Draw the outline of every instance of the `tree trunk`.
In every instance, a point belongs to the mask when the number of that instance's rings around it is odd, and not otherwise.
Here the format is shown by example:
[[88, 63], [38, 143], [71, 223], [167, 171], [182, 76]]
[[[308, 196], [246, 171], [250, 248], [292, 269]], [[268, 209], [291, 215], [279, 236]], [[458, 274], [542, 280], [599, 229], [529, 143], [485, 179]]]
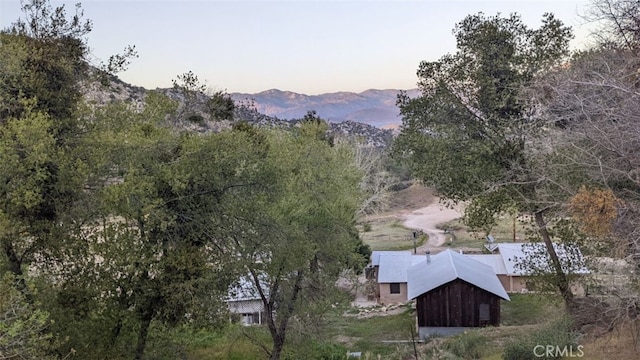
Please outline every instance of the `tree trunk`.
[[565, 303], [567, 310], [570, 310], [573, 303], [573, 295], [571, 292], [570, 285], [566, 275], [562, 269], [561, 263], [556, 252], [547, 229], [542, 212], [540, 211], [534, 214], [536, 223], [539, 229], [539, 232], [545, 244], [551, 259], [553, 267], [555, 271], [557, 280], [556, 283]]
[[141, 322], [141, 326], [139, 331], [138, 336], [135, 354], [135, 360], [141, 360], [144, 354], [148, 332], [153, 315], [153, 311], [150, 309], [146, 309], [142, 317]]
[[285, 340], [284, 336], [277, 336], [273, 338], [273, 347], [271, 351], [270, 360], [278, 360], [280, 359], [284, 344]]
[[122, 320], [123, 319], [119, 318], [116, 323], [116, 324], [112, 330], [111, 333], [111, 345], [114, 346], [116, 345], [117, 339], [121, 331], [123, 325]]
[[22, 260], [19, 258], [14, 249], [12, 243], [9, 239], [3, 239], [2, 242], [3, 251], [5, 252], [8, 263], [8, 268], [11, 273], [15, 276], [15, 285], [18, 290], [25, 296], [28, 302], [32, 303], [33, 300], [27, 288], [26, 282], [23, 275], [22, 266]]
[[22, 264], [15, 251], [10, 240], [6, 239], [2, 240], [3, 249], [9, 262], [8, 267], [12, 274], [18, 277], [22, 277], [23, 273], [21, 267]]
[[[294, 285], [286, 306], [280, 308], [275, 320], [273, 313], [267, 315], [269, 318], [268, 323], [273, 342], [273, 346], [270, 355], [270, 360], [278, 360], [280, 358], [286, 338], [287, 325], [289, 320], [293, 314], [295, 308], [295, 304], [302, 289], [302, 281], [304, 277], [304, 271], [298, 271]], [[276, 328], [276, 319], [278, 323]]]

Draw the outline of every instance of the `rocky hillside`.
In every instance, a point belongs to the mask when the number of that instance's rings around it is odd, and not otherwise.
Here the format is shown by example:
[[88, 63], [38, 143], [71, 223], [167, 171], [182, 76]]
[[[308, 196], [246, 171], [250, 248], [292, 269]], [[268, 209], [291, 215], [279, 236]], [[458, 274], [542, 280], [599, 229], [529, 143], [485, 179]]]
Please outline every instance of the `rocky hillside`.
[[[245, 121], [258, 127], [274, 127], [288, 129], [298, 126], [307, 109], [298, 118], [287, 119], [266, 115], [250, 102], [246, 101], [236, 101], [236, 108], [233, 121], [212, 121], [206, 109], [206, 104], [209, 97], [205, 94], [199, 93], [193, 106], [202, 120], [197, 122], [181, 121], [180, 126], [187, 129], [200, 132], [214, 132], [231, 126], [234, 121]], [[150, 90], [128, 84], [115, 77], [109, 77], [107, 84], [101, 84], [95, 81], [83, 85], [86, 99], [91, 103], [100, 105], [115, 101], [123, 101], [131, 103], [138, 110], [143, 109], [146, 94]], [[385, 147], [389, 145], [393, 137], [392, 131], [379, 128], [368, 124], [355, 121], [349, 120], [337, 123], [329, 120], [330, 132], [337, 138], [355, 139], [370, 146], [379, 147]], [[153, 90], [164, 94], [180, 103], [185, 102], [181, 92], [171, 88], [163, 89], [158, 89]], [[327, 119], [320, 114], [318, 114], [321, 118]]]
[[[393, 131], [379, 128], [371, 125], [352, 121], [344, 121], [339, 123], [329, 122], [329, 133], [338, 139], [348, 139], [358, 141], [370, 146], [381, 148], [390, 145], [394, 135]], [[247, 122], [256, 126], [263, 127], [275, 127], [289, 129], [299, 126], [301, 119], [297, 119], [285, 120], [263, 114], [259, 112], [254, 108], [241, 104], [236, 110], [236, 116], [238, 120]]]
[[[399, 124], [401, 121], [396, 103], [397, 96], [400, 90], [367, 90], [361, 93], [345, 92], [339, 92], [316, 95], [308, 95], [273, 89], [254, 94], [234, 93], [230, 94], [234, 100], [253, 103], [258, 112], [283, 119], [294, 119], [303, 117], [310, 110], [315, 110], [318, 116], [333, 122], [351, 121], [364, 123], [379, 127], [386, 127]], [[418, 96], [418, 89], [407, 90], [407, 94], [411, 97]]]

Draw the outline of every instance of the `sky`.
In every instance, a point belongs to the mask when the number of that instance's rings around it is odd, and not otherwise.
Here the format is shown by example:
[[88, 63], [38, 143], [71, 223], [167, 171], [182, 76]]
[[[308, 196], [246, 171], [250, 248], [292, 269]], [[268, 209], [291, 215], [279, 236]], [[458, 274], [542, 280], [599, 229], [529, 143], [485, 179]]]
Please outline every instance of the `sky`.
[[[139, 56], [119, 77], [126, 82], [149, 89], [170, 87], [176, 76], [192, 70], [210, 89], [231, 92], [255, 93], [274, 88], [312, 95], [340, 91], [361, 92], [368, 89], [409, 89], [417, 87], [416, 71], [421, 60], [434, 61], [446, 54], [455, 52], [454, 26], [467, 15], [482, 12], [486, 15], [518, 13], [528, 26], [538, 28], [543, 13], [552, 12], [567, 25], [573, 27], [576, 38], [571, 44], [576, 49], [588, 43], [589, 26], [580, 15], [585, 13], [590, 0], [504, 0], [500, 1], [460, 0], [354, 0], [350, 1], [200, 0], [196, 1], [162, 0], [112, 0], [58, 1], [50, 0], [53, 6], [64, 4], [69, 16], [75, 13], [74, 4], [80, 1], [86, 18], [93, 21], [93, 29], [87, 38], [94, 62], [106, 61], [110, 55], [122, 52], [126, 45], [135, 45]], [[0, 27], [4, 28], [25, 15], [20, 11], [20, 0], [0, 0]]]

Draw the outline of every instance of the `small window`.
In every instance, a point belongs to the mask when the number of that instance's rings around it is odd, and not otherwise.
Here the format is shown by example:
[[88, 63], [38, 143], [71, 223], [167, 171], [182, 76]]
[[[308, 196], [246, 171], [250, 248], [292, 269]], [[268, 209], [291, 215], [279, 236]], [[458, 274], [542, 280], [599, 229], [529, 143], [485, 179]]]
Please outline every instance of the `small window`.
[[490, 308], [489, 304], [483, 303], [482, 302], [479, 306], [479, 319], [481, 322], [484, 321], [489, 321], [490, 319]]
[[400, 283], [390, 283], [390, 294], [400, 294]]

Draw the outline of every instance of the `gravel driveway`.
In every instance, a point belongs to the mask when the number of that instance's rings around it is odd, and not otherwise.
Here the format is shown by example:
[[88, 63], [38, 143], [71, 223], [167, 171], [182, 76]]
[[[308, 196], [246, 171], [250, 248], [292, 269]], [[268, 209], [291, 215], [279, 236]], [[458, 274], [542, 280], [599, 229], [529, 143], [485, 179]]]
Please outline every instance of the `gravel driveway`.
[[463, 216], [459, 207], [450, 208], [436, 201], [428, 206], [415, 210], [408, 214], [404, 215], [404, 226], [414, 229], [421, 230], [429, 236], [429, 240], [421, 246], [417, 248], [417, 254], [421, 254], [428, 250], [438, 250], [444, 243], [446, 239], [444, 231], [436, 228], [439, 225], [459, 218]]

